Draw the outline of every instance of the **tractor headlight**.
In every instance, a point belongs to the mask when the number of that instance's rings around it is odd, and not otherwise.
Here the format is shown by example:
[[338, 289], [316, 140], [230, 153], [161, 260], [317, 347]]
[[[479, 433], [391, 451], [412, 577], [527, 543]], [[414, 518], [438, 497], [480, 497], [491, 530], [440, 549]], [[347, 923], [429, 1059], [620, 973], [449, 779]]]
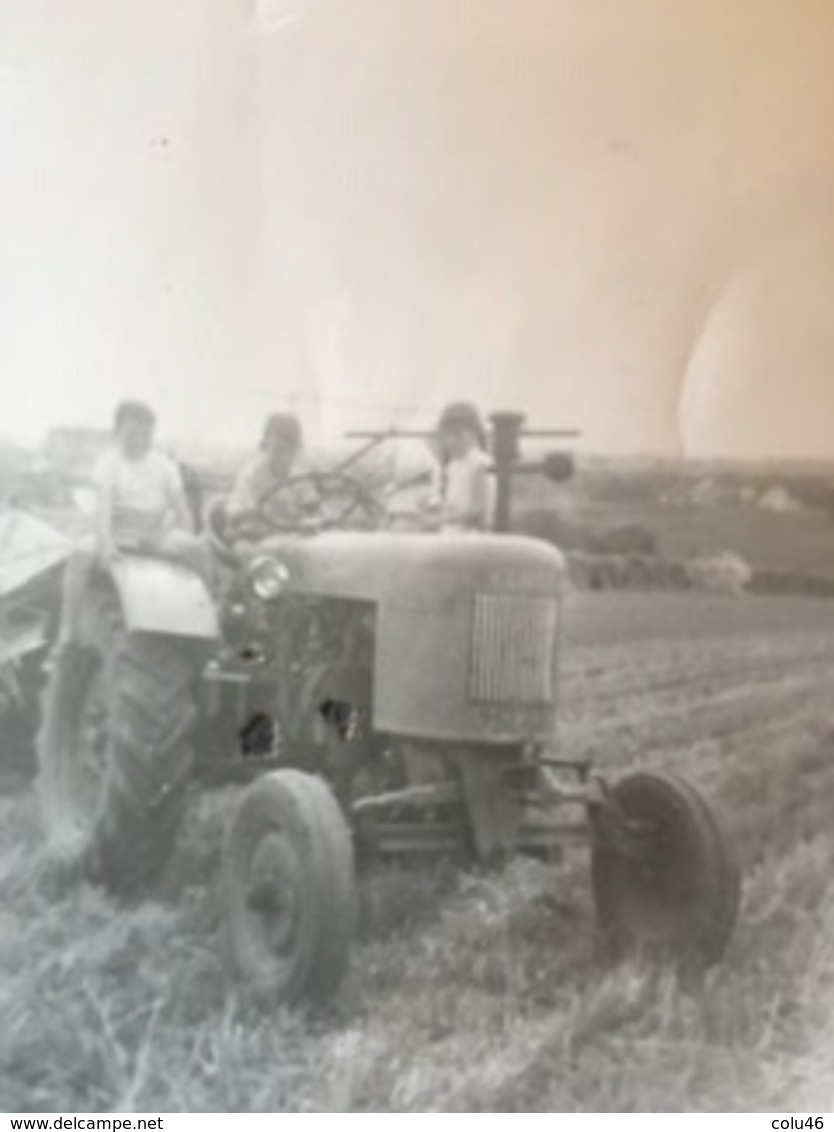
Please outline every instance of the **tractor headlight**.
[[289, 573], [286, 567], [277, 559], [267, 556], [255, 558], [249, 568], [249, 579], [252, 590], [256, 597], [262, 601], [269, 601], [274, 600], [280, 595], [289, 579]]

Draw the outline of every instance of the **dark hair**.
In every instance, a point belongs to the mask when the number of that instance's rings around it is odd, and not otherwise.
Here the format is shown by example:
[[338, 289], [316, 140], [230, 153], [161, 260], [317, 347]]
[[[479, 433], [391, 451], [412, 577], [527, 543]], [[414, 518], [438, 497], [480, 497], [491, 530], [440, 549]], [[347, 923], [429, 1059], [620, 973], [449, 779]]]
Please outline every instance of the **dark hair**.
[[486, 431], [477, 408], [472, 403], [456, 402], [447, 406], [440, 415], [435, 430], [437, 435], [449, 429], [465, 428], [471, 431], [475, 436], [480, 447], [486, 450], [487, 442]]
[[153, 411], [147, 404], [137, 401], [122, 401], [117, 406], [114, 413], [114, 427], [117, 432], [125, 423], [133, 422], [153, 427], [156, 422], [156, 417]]
[[278, 436], [286, 440], [296, 447], [300, 446], [302, 442], [302, 429], [300, 421], [293, 413], [274, 413], [268, 417], [264, 425], [260, 447], [265, 450], [271, 437]]

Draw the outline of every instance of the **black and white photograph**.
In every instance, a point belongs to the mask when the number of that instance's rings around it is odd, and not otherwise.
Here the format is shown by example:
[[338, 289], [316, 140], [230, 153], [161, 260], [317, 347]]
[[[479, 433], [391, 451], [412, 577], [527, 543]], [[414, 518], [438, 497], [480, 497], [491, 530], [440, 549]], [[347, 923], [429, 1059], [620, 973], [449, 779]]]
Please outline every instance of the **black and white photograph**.
[[513, 1112], [786, 1114], [766, 1127], [821, 1129], [834, 1104], [834, 246], [834, 5], [816, 0], [0, 0], [0, 1114], [146, 1114], [142, 1127], [177, 1132], [170, 1114]]

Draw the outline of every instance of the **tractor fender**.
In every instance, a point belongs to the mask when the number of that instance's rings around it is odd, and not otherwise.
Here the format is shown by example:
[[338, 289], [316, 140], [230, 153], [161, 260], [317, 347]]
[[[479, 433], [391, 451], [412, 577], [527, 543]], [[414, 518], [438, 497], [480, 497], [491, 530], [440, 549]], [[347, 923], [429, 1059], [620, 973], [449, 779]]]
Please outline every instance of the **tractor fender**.
[[143, 632], [208, 641], [219, 639], [220, 631], [215, 606], [206, 584], [195, 572], [177, 563], [160, 559], [126, 556], [110, 568], [128, 632]]

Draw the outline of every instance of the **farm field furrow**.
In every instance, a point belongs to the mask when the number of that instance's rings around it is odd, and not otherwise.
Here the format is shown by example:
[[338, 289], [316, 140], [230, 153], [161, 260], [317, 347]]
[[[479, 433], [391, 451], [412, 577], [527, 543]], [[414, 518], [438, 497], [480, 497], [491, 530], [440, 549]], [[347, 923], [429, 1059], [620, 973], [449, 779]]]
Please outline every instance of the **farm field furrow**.
[[733, 650], [728, 647], [724, 656], [716, 651], [690, 649], [677, 654], [671, 652], [666, 658], [653, 653], [647, 644], [639, 650], [646, 653], [645, 664], [635, 663], [634, 653], [630, 650], [618, 657], [612, 648], [603, 671], [594, 665], [585, 669], [563, 672], [560, 684], [560, 702], [570, 708], [576, 701], [591, 698], [604, 710], [609, 701], [625, 696], [639, 695], [643, 690], [654, 695], [698, 691], [701, 686], [735, 685], [742, 676], [754, 682], [788, 676], [814, 661], [823, 665], [830, 662], [830, 642], [827, 637], [818, 642], [810, 638], [797, 645], [792, 643], [790, 649], [763, 640], [758, 650], [751, 641], [744, 650]]
[[834, 895], [829, 892], [834, 860], [834, 734], [830, 696], [834, 659], [834, 604], [771, 599], [767, 602], [660, 595], [646, 598], [578, 599], [570, 610], [562, 688], [561, 742], [574, 753], [594, 751], [602, 768], [622, 773], [638, 763], [674, 767], [701, 782], [734, 833], [746, 880], [742, 914], [728, 954], [699, 987], [680, 982], [671, 972], [626, 959], [615, 965], [596, 948], [585, 851], [571, 851], [560, 867], [517, 861], [501, 874], [461, 874], [439, 867], [418, 875], [378, 868], [361, 882], [362, 924], [351, 977], [327, 1016], [260, 1015], [224, 977], [213, 886], [228, 792], [195, 800], [159, 899], [121, 911], [86, 886], [51, 901], [42, 891], [36, 808], [32, 796], [4, 800], [0, 809], [0, 897], [5, 911], [0, 955], [0, 1109], [270, 1111], [678, 1111], [786, 1110], [813, 1096], [825, 1108], [834, 1094], [834, 1069], [814, 1046], [834, 1015]]
[[636, 690], [624, 687], [620, 693], [599, 699], [594, 693], [580, 694], [564, 702], [560, 730], [563, 744], [571, 751], [570, 735], [586, 733], [600, 737], [615, 733], [626, 724], [644, 729], [643, 738], [649, 733], [653, 744], [662, 738], [656, 728], [662, 725], [670, 731], [662, 736], [666, 742], [683, 741], [690, 744], [707, 731], [717, 732], [728, 722], [735, 726], [749, 717], [759, 720], [773, 714], [780, 715], [778, 699], [786, 693], [801, 696], [804, 690], [812, 696], [821, 679], [834, 677], [834, 668], [830, 658], [825, 665], [816, 660], [813, 672], [796, 667], [774, 670], [767, 667], [757, 680], [746, 675], [744, 683], [720, 676], [713, 681], [705, 672], [701, 678], [688, 681], [662, 681], [658, 691], [647, 681]]
[[748, 595], [733, 599], [726, 596], [694, 593], [581, 593], [575, 592], [570, 595], [566, 610], [564, 631], [566, 644], [570, 646], [627, 644], [648, 641], [677, 642], [681, 640], [758, 636], [834, 629], [834, 601], [808, 597], [776, 598]]

